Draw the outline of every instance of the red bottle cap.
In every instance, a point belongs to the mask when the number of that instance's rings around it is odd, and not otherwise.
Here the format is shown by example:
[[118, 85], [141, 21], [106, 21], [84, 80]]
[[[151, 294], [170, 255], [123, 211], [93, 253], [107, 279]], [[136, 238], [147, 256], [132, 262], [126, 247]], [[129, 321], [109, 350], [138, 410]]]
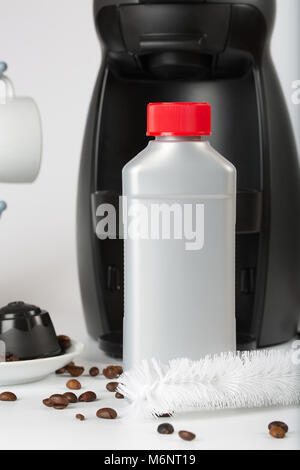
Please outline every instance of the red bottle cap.
[[211, 135], [211, 106], [207, 103], [195, 103], [176, 102], [172, 103], [150, 103], [147, 107], [147, 136], [202, 136]]

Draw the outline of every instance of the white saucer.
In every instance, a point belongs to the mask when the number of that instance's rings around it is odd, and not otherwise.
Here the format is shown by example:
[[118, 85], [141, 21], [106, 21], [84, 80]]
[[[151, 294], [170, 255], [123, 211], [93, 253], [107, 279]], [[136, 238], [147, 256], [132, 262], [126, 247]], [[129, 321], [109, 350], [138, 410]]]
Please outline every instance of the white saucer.
[[65, 354], [57, 356], [46, 358], [31, 360], [11, 362], [0, 362], [0, 386], [9, 385], [14, 385], [34, 382], [43, 379], [60, 368], [61, 368], [70, 362], [83, 351], [84, 345], [78, 341], [72, 340], [71, 346]]

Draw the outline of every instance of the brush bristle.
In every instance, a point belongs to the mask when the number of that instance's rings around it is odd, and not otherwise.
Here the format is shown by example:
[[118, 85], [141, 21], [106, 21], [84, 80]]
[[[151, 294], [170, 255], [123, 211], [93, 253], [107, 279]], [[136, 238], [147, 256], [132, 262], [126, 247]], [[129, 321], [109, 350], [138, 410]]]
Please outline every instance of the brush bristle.
[[249, 408], [253, 407], [294, 405], [300, 403], [300, 372], [299, 367], [293, 363], [291, 352], [271, 351], [255, 351], [239, 353], [227, 353], [212, 357], [208, 356], [198, 361], [193, 361], [186, 359], [178, 359], [170, 361], [168, 365], [163, 365], [158, 360], [145, 361], [138, 367], [124, 373], [120, 379], [119, 391], [129, 399], [131, 403], [129, 410], [130, 415], [156, 416], [165, 413], [174, 413], [196, 409], [206, 410], [230, 408]]

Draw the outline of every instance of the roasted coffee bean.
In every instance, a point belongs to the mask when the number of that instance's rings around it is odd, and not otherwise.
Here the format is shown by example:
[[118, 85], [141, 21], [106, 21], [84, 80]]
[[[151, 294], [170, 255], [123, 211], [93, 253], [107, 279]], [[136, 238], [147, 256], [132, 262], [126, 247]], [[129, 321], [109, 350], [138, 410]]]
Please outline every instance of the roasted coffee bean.
[[115, 395], [116, 398], [119, 399], [124, 399], [124, 395], [119, 392], [116, 392]]
[[196, 435], [195, 434], [188, 431], [182, 430], [183, 431], [179, 431], [179, 434], [178, 432], [180, 438], [187, 441], [191, 441], [195, 439]]
[[102, 408], [97, 411], [96, 415], [98, 418], [109, 419], [114, 419], [117, 417], [117, 413], [114, 409], [110, 408]]
[[85, 420], [85, 416], [81, 414], [76, 414], [75, 418], [76, 416], [76, 420], [77, 419], [81, 421]]
[[70, 392], [66, 392], [62, 395], [65, 397], [66, 397], [70, 404], [71, 403], [75, 403], [79, 400], [77, 400], [77, 396], [74, 393]]
[[116, 392], [117, 388], [119, 384], [118, 382], [110, 382], [106, 384], [106, 389], [110, 392]]
[[92, 367], [91, 369], [90, 367], [89, 374], [89, 375], [93, 377], [98, 376], [100, 372], [98, 367]]
[[6, 358], [6, 362], [16, 362], [21, 360], [16, 356], [13, 355], [11, 356], [7, 359]]
[[275, 426], [270, 428], [269, 433], [271, 436], [277, 439], [282, 439], [284, 438], [286, 434], [283, 428], [281, 427], [275, 427]]
[[61, 368], [56, 371], [56, 374], [65, 374], [63, 373], [67, 372], [68, 368], [71, 367], [75, 366], [75, 364], [73, 361], [69, 363], [68, 364]]
[[11, 353], [7, 352], [6, 355], [6, 362], [15, 362], [20, 360], [17, 356]]
[[81, 389], [81, 385], [79, 381], [75, 379], [73, 379], [69, 380], [66, 384], [66, 386], [70, 389], [78, 390]]
[[69, 403], [69, 401], [64, 395], [58, 394], [54, 394], [49, 397], [49, 399], [50, 401], [55, 408], [60, 407], [57, 409], [61, 409], [67, 407]]
[[17, 399], [17, 397], [14, 393], [10, 392], [9, 392], [5, 391], [7, 392], [2, 392], [0, 395], [0, 401], [16, 401]]
[[70, 348], [71, 344], [71, 338], [66, 335], [58, 335], [57, 338], [59, 345], [63, 351], [65, 351]]
[[285, 431], [283, 432], [287, 433], [289, 429], [287, 424], [283, 422], [279, 421], [273, 421], [275, 422], [271, 422], [268, 426], [268, 428], [269, 430], [274, 427], [280, 427]]
[[58, 335], [57, 338], [59, 345], [64, 352], [68, 349], [70, 348], [71, 344], [71, 340], [69, 336], [65, 335]]
[[91, 402], [96, 400], [97, 398], [96, 394], [95, 393], [91, 391], [87, 391], [80, 395], [78, 401], [83, 402]]
[[66, 369], [69, 374], [74, 377], [78, 377], [82, 375], [84, 371], [84, 367], [73, 365], [75, 366], [67, 366]]
[[102, 373], [106, 378], [111, 379], [118, 377], [117, 371], [114, 368], [114, 366], [108, 366], [108, 367], [103, 369]]
[[111, 379], [119, 377], [123, 372], [123, 368], [120, 366], [115, 366], [111, 365], [103, 369], [102, 373], [106, 378]]
[[164, 424], [160, 424], [157, 429], [158, 433], [163, 434], [172, 434], [174, 433], [174, 429], [172, 425], [168, 423], [162, 423]]
[[51, 402], [50, 398], [47, 398], [43, 400], [43, 404], [48, 407], [52, 407], [53, 405], [52, 400]]

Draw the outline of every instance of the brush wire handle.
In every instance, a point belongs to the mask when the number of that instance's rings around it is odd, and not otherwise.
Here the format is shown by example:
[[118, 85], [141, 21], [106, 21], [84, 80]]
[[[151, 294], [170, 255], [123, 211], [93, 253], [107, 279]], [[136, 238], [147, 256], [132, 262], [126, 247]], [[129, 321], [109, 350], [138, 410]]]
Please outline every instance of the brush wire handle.
[[294, 405], [300, 403], [300, 374], [299, 365], [294, 363], [292, 353], [272, 350], [222, 354], [214, 357], [208, 356], [196, 362], [185, 359], [178, 359], [170, 361], [168, 365], [163, 365], [153, 358], [150, 362], [144, 361], [140, 367], [127, 371], [121, 376], [118, 390], [130, 400], [131, 404], [127, 414], [150, 416], [199, 409], [205, 410], [231, 408], [250, 408], [254, 407]]

